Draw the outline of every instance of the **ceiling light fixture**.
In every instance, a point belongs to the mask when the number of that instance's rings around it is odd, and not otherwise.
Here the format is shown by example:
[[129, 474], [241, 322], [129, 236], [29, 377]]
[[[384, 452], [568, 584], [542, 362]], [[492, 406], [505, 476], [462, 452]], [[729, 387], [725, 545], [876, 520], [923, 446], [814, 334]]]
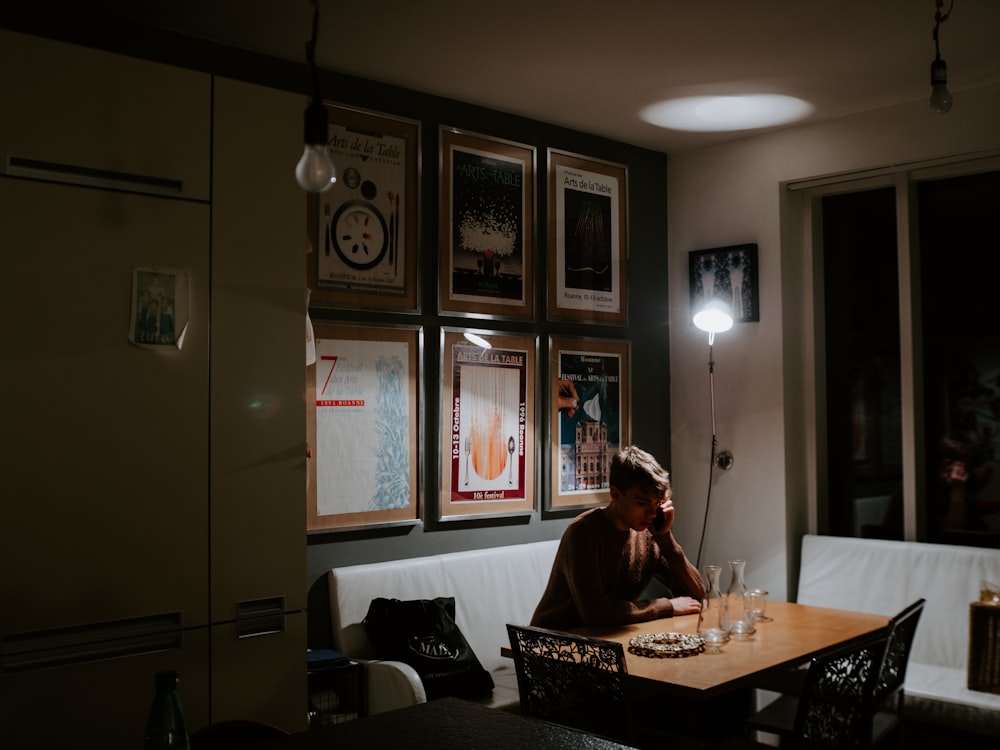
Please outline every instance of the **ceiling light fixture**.
[[649, 105], [640, 111], [640, 117], [651, 124], [668, 129], [691, 132], [724, 132], [776, 126], [800, 120], [812, 113], [814, 107], [806, 101], [794, 97], [774, 94], [749, 94], [725, 96], [697, 96], [668, 100]]
[[952, 96], [947, 87], [947, 69], [946, 62], [940, 58], [939, 37], [939, 29], [941, 24], [948, 19], [954, 4], [952, 0], [947, 13], [942, 13], [944, 0], [936, 0], [935, 25], [933, 31], [936, 57], [931, 66], [931, 79], [932, 91], [929, 101], [930, 108], [934, 113], [944, 114], [951, 109], [953, 102]]
[[295, 168], [296, 180], [303, 189], [310, 192], [322, 192], [330, 188], [337, 180], [336, 169], [328, 154], [328, 116], [320, 95], [319, 74], [315, 59], [315, 48], [318, 30], [318, 0], [312, 0], [313, 11], [312, 36], [306, 44], [306, 55], [313, 81], [313, 96], [305, 111], [304, 120], [304, 147], [302, 155]]

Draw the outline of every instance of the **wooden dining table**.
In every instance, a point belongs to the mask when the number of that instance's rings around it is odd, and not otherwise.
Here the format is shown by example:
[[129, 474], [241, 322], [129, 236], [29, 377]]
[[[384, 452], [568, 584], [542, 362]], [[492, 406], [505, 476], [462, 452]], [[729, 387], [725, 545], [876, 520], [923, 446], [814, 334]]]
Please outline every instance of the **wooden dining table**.
[[815, 656], [874, 633], [888, 625], [887, 616], [769, 600], [767, 607], [768, 620], [756, 623], [755, 633], [745, 638], [732, 638], [717, 651], [708, 650], [691, 656], [670, 658], [645, 656], [629, 652], [629, 641], [636, 636], [660, 633], [697, 633], [698, 615], [686, 615], [615, 627], [584, 627], [573, 629], [573, 633], [622, 643], [626, 649], [626, 665], [631, 679], [666, 694], [692, 699], [711, 699], [727, 693], [754, 686], [755, 682], [768, 673], [807, 661]]

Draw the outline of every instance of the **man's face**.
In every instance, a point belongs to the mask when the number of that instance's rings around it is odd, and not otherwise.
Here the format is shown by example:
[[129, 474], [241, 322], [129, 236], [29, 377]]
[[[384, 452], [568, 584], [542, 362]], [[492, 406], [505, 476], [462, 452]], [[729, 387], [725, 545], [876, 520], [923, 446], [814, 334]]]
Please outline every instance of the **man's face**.
[[664, 499], [654, 492], [647, 491], [634, 487], [623, 493], [613, 486], [610, 490], [619, 517], [624, 524], [633, 530], [640, 531], [648, 529], [652, 526], [657, 511]]

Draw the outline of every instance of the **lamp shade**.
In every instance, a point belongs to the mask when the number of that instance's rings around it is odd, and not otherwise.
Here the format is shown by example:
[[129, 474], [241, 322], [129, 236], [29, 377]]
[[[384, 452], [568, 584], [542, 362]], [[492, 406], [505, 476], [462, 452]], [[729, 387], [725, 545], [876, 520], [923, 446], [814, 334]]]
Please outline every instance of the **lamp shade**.
[[714, 299], [708, 302], [699, 309], [693, 317], [693, 324], [701, 330], [711, 334], [723, 332], [732, 328], [734, 321], [729, 306], [720, 300]]

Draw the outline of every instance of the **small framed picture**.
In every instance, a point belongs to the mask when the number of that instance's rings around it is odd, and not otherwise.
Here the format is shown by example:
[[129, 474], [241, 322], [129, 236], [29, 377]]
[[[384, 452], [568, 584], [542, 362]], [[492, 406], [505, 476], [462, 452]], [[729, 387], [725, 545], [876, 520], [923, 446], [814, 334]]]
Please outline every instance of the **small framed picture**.
[[535, 149], [530, 146], [447, 128], [441, 128], [440, 311], [493, 317], [500, 316], [532, 318], [534, 311], [534, 268], [535, 200], [534, 195]]
[[307, 426], [308, 454], [307, 529], [308, 533], [353, 529], [364, 526], [415, 523], [419, 520], [419, 371], [421, 335], [420, 328], [358, 325], [316, 324], [315, 329], [316, 364], [307, 367]]
[[307, 196], [307, 282], [312, 306], [413, 312], [418, 309], [417, 240], [419, 165], [419, 123], [339, 105], [326, 104], [329, 117], [329, 153], [340, 175], [336, 183], [323, 193]]
[[627, 170], [624, 166], [548, 149], [549, 200], [549, 249], [548, 315], [552, 319], [619, 324], [626, 324], [628, 317], [627, 249], [628, 227]]
[[689, 252], [690, 291], [691, 309], [692, 315], [713, 299], [718, 299], [731, 307], [734, 322], [759, 322], [758, 280], [759, 276], [758, 259], [758, 246], [754, 244], [742, 244]]
[[138, 347], [152, 349], [181, 349], [188, 320], [188, 272], [184, 270], [133, 266], [131, 307], [128, 340]]
[[609, 468], [612, 457], [630, 441], [630, 343], [626, 341], [586, 338], [563, 338], [551, 337], [549, 350], [551, 381], [547, 389], [550, 395], [551, 484], [546, 511], [581, 509], [610, 502]]
[[534, 512], [536, 492], [535, 383], [537, 337], [481, 330], [443, 329], [442, 334], [442, 380], [440, 520], [476, 517], [521, 515]]

